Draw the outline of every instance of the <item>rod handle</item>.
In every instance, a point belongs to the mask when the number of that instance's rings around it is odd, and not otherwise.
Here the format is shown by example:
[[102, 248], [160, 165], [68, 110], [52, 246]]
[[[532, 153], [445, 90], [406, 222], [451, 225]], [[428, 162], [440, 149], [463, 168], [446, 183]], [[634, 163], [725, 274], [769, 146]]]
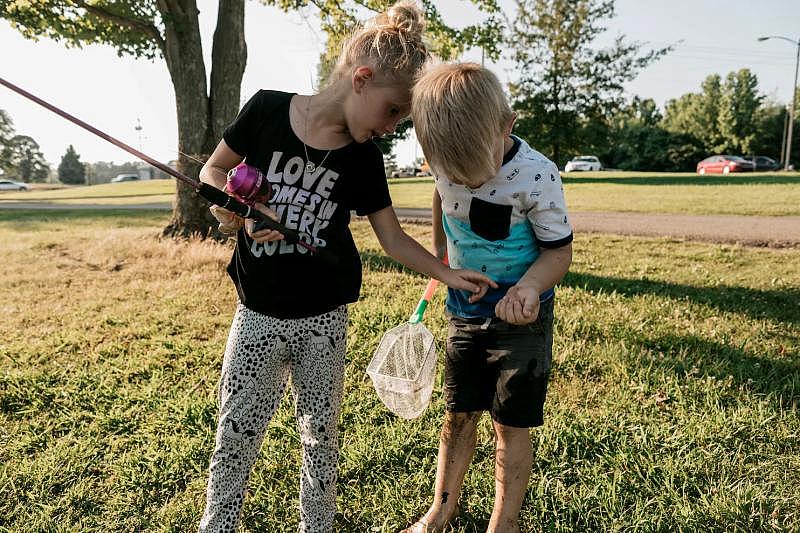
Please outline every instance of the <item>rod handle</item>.
[[255, 230], [267, 228], [278, 231], [283, 234], [287, 243], [300, 245], [312, 252], [318, 251], [315, 247], [301, 240], [299, 232], [287, 227], [268, 216], [242, 202], [237, 200], [223, 191], [205, 182], [201, 182], [197, 190], [198, 194], [213, 204], [232, 212], [244, 218], [250, 218], [256, 221]]

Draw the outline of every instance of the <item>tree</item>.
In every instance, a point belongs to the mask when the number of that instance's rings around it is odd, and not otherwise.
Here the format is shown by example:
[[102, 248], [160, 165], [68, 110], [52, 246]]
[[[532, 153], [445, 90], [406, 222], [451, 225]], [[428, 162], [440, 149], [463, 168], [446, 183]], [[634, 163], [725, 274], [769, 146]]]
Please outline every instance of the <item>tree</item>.
[[597, 154], [607, 166], [624, 170], [675, 171], [693, 170], [698, 159], [702, 159], [703, 147], [699, 140], [687, 134], [669, 132], [661, 126], [662, 117], [658, 108], [653, 100], [634, 97], [631, 102], [621, 107], [610, 122], [607, 134], [602, 143], [592, 148], [592, 152]]
[[753, 144], [756, 138], [757, 126], [757, 112], [764, 97], [758, 94], [758, 78], [746, 68], [728, 74], [726, 80], [720, 103], [720, 112], [718, 117], [719, 131], [724, 143], [721, 151], [745, 154], [752, 154]]
[[[114, 46], [120, 55], [148, 58], [164, 57], [174, 88], [178, 126], [179, 170], [192, 177], [197, 177], [200, 167], [192, 158], [204, 159], [213, 150], [225, 127], [235, 116], [239, 109], [241, 84], [248, 50], [244, 39], [244, 0], [220, 0], [211, 56], [210, 88], [207, 83], [206, 68], [203, 58], [196, 0], [43, 0], [35, 2], [0, 0], [0, 17], [7, 19], [25, 36], [30, 38], [47, 37], [63, 41], [69, 46], [97, 43]], [[222, 238], [216, 231], [217, 224], [208, 211], [206, 202], [194, 194], [192, 188], [179, 182], [172, 219], [163, 233], [170, 236], [209, 235]], [[300, 9], [312, 4], [318, 9], [328, 36], [340, 36], [355, 17], [356, 9], [382, 10], [389, 2], [383, 0], [321, 1], [313, 0], [262, 0], [263, 4], [274, 5], [286, 11]], [[443, 24], [432, 0], [424, 3], [436, 41], [444, 49], [446, 42], [454, 51], [475, 43], [491, 45], [486, 39], [496, 27], [496, 20], [454, 31]], [[497, 12], [495, 0], [473, 0], [483, 11]]]
[[510, 87], [518, 117], [517, 130], [536, 145], [545, 149], [553, 160], [560, 164], [564, 152], [574, 151], [586, 143], [586, 136], [595, 137], [597, 132], [623, 102], [623, 84], [635, 78], [639, 71], [670, 50], [666, 48], [643, 52], [639, 43], [626, 43], [623, 36], [618, 36], [610, 48], [595, 50], [592, 46], [596, 38], [605, 31], [601, 21], [614, 16], [614, 0], [517, 0], [518, 13], [508, 36], [508, 44], [513, 50], [520, 78]]
[[709, 152], [718, 152], [722, 150], [725, 142], [720, 131], [719, 122], [720, 109], [723, 91], [720, 75], [715, 74], [707, 77], [701, 85], [701, 93], [686, 93], [679, 98], [667, 101], [663, 125], [670, 132], [687, 134], [701, 140], [703, 147]]
[[757, 78], [747, 69], [742, 69], [737, 72], [730, 72], [723, 82], [720, 76], [716, 74], [708, 76], [702, 84], [700, 93], [688, 93], [675, 100], [667, 101], [663, 125], [670, 132], [688, 134], [700, 140], [707, 153], [719, 153], [752, 154], [759, 143], [759, 110], [764, 97], [759, 95]]
[[765, 155], [780, 161], [783, 153], [785, 138], [786, 123], [788, 119], [788, 112], [785, 105], [779, 104], [775, 102], [766, 102], [761, 105], [756, 113], [756, 128], [757, 134], [752, 146], [753, 153], [760, 155]]
[[50, 168], [41, 152], [38, 143], [29, 136], [17, 135], [11, 139], [11, 150], [12, 154], [11, 161], [12, 165], [17, 176], [22, 182], [44, 182], [49, 174]]
[[79, 156], [71, 144], [62, 158], [58, 168], [58, 177], [61, 182], [67, 184], [85, 184], [85, 169], [79, 158]]
[[14, 136], [14, 129], [12, 120], [6, 111], [0, 109], [0, 170], [7, 173], [13, 167], [12, 156], [12, 146], [11, 141]]
[[49, 167], [42, 154], [39, 146], [34, 139], [28, 136], [16, 134], [10, 117], [5, 111], [0, 109], [0, 169], [3, 173], [26, 182], [38, 182], [45, 181], [49, 173]]

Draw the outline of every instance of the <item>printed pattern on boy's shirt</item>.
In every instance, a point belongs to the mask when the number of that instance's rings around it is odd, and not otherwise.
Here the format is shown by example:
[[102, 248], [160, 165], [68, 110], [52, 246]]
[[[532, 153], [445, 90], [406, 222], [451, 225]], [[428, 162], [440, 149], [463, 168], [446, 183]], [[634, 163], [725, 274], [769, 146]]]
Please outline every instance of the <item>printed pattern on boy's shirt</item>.
[[476, 189], [454, 184], [444, 177], [436, 177], [436, 186], [442, 200], [443, 224], [448, 244], [448, 257], [452, 267], [476, 270], [484, 273], [498, 283], [500, 289], [492, 290], [477, 304], [467, 304], [468, 294], [449, 290], [448, 308], [460, 316], [492, 316], [494, 304], [520, 279], [538, 256], [540, 247], [560, 247], [571, 241], [572, 233], [567, 214], [560, 175], [555, 165], [545, 157], [520, 140], [518, 151], [511, 160], [502, 166], [496, 177]]

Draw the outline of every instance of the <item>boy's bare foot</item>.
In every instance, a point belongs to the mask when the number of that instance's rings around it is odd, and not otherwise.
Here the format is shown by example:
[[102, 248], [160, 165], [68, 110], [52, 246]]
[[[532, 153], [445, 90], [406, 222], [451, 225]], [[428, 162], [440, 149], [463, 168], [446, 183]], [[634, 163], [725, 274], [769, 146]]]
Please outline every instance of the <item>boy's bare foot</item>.
[[400, 533], [428, 533], [429, 530], [427, 522], [423, 519], [421, 519], [416, 522], [407, 528], [401, 531]]
[[457, 506], [449, 517], [443, 520], [438, 520], [435, 518], [428, 515], [432, 514], [430, 511], [424, 516], [407, 528], [401, 531], [400, 533], [440, 533], [444, 531], [459, 514], [460, 510]]

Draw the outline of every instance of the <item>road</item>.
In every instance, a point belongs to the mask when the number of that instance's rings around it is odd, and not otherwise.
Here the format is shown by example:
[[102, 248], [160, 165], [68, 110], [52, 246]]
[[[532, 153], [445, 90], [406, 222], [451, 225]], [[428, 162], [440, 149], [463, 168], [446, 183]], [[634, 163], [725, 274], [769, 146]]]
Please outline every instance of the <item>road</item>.
[[[736, 243], [748, 246], [775, 247], [800, 247], [800, 217], [713, 215], [656, 214], [651, 213], [603, 212], [570, 212], [571, 222], [576, 233], [602, 233], [643, 236], [663, 236], [696, 241], [722, 243]], [[396, 210], [400, 218], [417, 219], [430, 219], [430, 209], [401, 209]]]

